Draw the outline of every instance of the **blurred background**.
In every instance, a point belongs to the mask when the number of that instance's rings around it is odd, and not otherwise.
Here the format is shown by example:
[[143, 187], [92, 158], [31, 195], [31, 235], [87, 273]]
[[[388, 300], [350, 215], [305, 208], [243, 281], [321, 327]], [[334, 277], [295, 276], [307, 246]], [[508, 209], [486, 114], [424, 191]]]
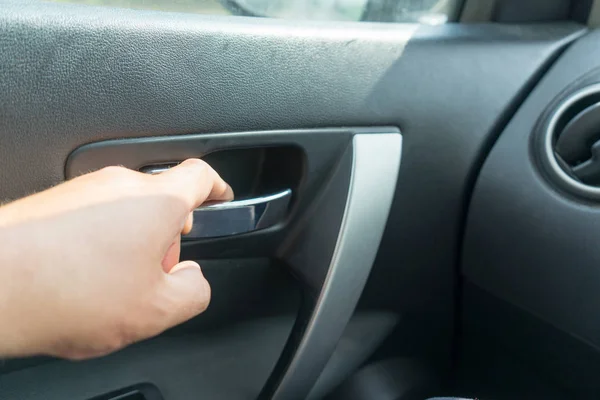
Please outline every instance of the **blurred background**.
[[244, 15], [249, 16], [296, 19], [358, 21], [401, 22], [414, 22], [428, 24], [438, 24], [445, 23], [448, 18], [448, 10], [454, 9], [455, 0], [51, 0], [53, 1], [85, 4], [90, 5], [180, 12], [217, 15]]

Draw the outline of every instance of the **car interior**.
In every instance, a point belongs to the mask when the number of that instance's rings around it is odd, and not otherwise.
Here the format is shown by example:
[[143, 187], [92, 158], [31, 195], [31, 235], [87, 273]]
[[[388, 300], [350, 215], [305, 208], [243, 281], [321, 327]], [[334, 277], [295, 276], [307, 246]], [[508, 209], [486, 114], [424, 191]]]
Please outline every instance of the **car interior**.
[[105, 166], [118, 165], [153, 174], [193, 157], [205, 159], [234, 188], [235, 201], [196, 209], [193, 233], [183, 238], [182, 259], [198, 260], [212, 288], [212, 302], [205, 313], [156, 337], [103, 357], [77, 362], [48, 357], [0, 359], [0, 400], [153, 400], [224, 399], [426, 400], [434, 397], [496, 400], [600, 398], [600, 169], [600, 31], [600, 0], [147, 0], [0, 0], [0, 199], [9, 202]]

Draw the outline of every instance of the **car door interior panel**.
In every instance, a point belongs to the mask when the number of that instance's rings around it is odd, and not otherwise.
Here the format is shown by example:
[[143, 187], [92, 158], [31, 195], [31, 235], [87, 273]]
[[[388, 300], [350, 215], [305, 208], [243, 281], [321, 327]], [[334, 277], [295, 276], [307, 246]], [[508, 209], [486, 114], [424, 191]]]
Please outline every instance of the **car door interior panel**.
[[590, 398], [600, 393], [593, 371], [600, 369], [597, 280], [600, 176], [600, 107], [600, 34], [573, 20], [531, 23], [451, 23], [432, 26], [408, 23], [304, 21], [236, 16], [214, 16], [87, 6], [53, 2], [0, 0], [0, 197], [7, 202], [115, 164], [149, 174], [159, 174], [189, 158], [203, 158], [234, 188], [233, 202], [204, 205], [194, 210], [194, 228], [182, 243], [182, 259], [198, 260], [212, 288], [212, 300], [207, 312], [158, 336], [104, 357], [76, 362], [46, 357], [0, 360], [0, 399], [50, 400], [319, 399], [423, 400], [429, 397], [453, 395], [494, 400], [522, 398]]

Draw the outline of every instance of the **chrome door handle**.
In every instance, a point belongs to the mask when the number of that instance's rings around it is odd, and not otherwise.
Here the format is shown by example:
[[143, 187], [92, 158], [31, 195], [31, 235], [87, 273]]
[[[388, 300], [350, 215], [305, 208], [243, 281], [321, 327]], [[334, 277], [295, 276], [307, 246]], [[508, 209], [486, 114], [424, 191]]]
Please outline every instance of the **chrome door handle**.
[[[272, 226], [282, 221], [285, 217], [291, 199], [292, 189], [285, 190], [269, 195], [248, 199], [237, 200], [202, 206], [193, 210], [193, 225], [190, 232], [182, 237], [183, 240], [193, 240], [197, 239], [230, 236], [264, 229]], [[163, 172], [177, 164], [165, 164], [142, 168], [141, 172], [153, 175]]]
[[247, 199], [201, 206], [193, 211], [194, 220], [192, 228], [188, 235], [183, 236], [183, 240], [190, 240], [204, 238], [230, 236], [264, 229], [272, 226], [282, 221], [285, 217], [291, 198], [292, 191], [287, 188], [286, 190], [270, 195]]

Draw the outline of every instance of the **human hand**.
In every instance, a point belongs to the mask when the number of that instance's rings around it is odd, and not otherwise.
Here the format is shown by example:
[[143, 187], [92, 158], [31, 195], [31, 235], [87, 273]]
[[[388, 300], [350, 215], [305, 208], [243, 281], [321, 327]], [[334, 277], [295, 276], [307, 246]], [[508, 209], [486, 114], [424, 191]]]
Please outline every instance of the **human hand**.
[[179, 262], [180, 234], [189, 232], [192, 224], [191, 211], [206, 200], [232, 200], [233, 191], [209, 165], [200, 160], [190, 159], [164, 173], [152, 176], [119, 167], [110, 167], [74, 179], [45, 191], [0, 207], [0, 303], [0, 355], [13, 356], [43, 354], [74, 359], [82, 359], [106, 354], [132, 343], [155, 335], [204, 311], [210, 301], [210, 288], [197, 263], [190, 261]]

